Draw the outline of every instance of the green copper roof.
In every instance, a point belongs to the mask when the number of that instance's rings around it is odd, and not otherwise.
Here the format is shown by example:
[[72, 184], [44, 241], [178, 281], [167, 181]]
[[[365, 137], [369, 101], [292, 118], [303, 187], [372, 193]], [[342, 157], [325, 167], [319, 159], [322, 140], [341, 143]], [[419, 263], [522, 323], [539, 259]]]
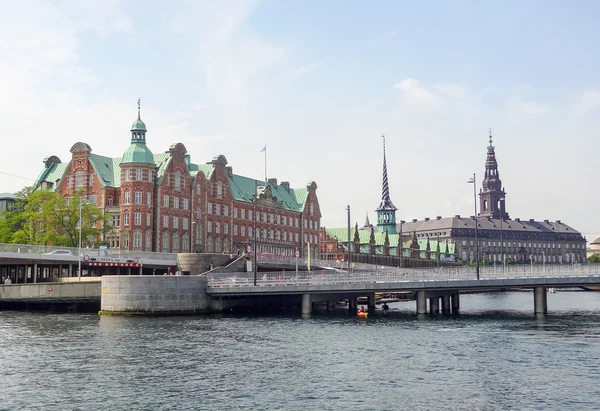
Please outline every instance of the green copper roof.
[[[332, 239], [337, 237], [338, 241], [345, 244], [347, 242], [348, 232], [347, 228], [326, 228], [326, 233]], [[360, 240], [361, 248], [364, 252], [368, 252], [368, 248], [370, 239], [370, 230], [362, 230], [358, 230]], [[376, 253], [380, 246], [382, 252], [385, 239], [385, 233], [374, 232], [375, 239]], [[399, 234], [389, 234], [389, 240], [390, 250], [395, 250], [398, 244]], [[412, 242], [412, 233], [405, 233], [403, 236], [403, 249], [409, 249]], [[427, 239], [425, 238], [417, 239], [420, 251], [425, 252], [427, 247]], [[437, 240], [435, 237], [431, 237], [429, 241], [430, 245], [430, 250], [433, 254], [437, 248]], [[452, 242], [448, 241], [449, 254], [454, 254], [455, 246]], [[446, 240], [440, 240], [440, 249], [443, 254], [446, 249]], [[354, 236], [355, 228], [351, 228], [351, 242], [354, 242]]]
[[42, 181], [47, 181], [48, 185], [48, 189], [52, 190], [56, 190], [57, 186], [56, 181], [62, 179], [63, 176], [68, 167], [69, 163], [52, 163], [49, 167], [44, 169], [36, 181], [36, 186], [40, 185]]
[[154, 160], [154, 156], [147, 146], [143, 143], [132, 143], [123, 155], [122, 159], [121, 164], [136, 163], [151, 164], [155, 164]]
[[133, 123], [131, 129], [131, 131], [147, 131], [145, 123], [141, 120], [139, 116], [138, 117]]
[[[272, 194], [286, 209], [298, 212], [303, 212], [308, 192], [307, 188], [297, 189], [288, 189], [281, 185], [268, 184], [271, 190]], [[258, 181], [259, 193], [266, 189], [265, 182], [242, 176], [231, 174], [228, 178], [232, 196], [236, 201], [252, 202], [255, 193], [256, 181]]]

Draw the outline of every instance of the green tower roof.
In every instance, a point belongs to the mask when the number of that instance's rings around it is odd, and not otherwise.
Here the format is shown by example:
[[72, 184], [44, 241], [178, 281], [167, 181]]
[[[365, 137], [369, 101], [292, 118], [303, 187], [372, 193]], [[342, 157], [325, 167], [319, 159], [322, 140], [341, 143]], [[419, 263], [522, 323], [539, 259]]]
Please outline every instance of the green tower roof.
[[147, 146], [142, 142], [135, 142], [130, 145], [128, 149], [124, 152], [121, 164], [128, 163], [134, 163], [155, 164], [153, 154]]
[[132, 124], [131, 131], [147, 131], [145, 123], [140, 119], [139, 114], [138, 117], [134, 123]]

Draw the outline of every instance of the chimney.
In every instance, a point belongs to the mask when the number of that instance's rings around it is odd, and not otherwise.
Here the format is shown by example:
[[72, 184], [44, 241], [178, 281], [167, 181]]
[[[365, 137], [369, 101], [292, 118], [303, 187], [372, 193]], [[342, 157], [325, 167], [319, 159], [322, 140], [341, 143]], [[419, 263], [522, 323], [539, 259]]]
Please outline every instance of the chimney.
[[436, 220], [439, 220], [443, 217], [440, 216], [436, 216]]
[[412, 219], [413, 224], [414, 223], [418, 221], [417, 219]]
[[286, 182], [282, 182], [281, 185], [283, 187], [288, 191], [290, 190], [290, 186], [289, 182], [285, 181]]
[[269, 178], [268, 181], [269, 184], [275, 186], [277, 186], [277, 179], [275, 178]]
[[521, 219], [519, 218], [515, 218], [515, 221], [520, 222], [521, 222]]
[[431, 219], [428, 217], [427, 217], [423, 220], [426, 222], [427, 222]]
[[529, 219], [529, 222], [534, 222], [534, 219]]
[[545, 219], [544, 222], [544, 223], [549, 224], [549, 220]]
[[233, 172], [233, 171], [231, 166], [227, 166], [225, 169], [227, 174], [231, 176]]

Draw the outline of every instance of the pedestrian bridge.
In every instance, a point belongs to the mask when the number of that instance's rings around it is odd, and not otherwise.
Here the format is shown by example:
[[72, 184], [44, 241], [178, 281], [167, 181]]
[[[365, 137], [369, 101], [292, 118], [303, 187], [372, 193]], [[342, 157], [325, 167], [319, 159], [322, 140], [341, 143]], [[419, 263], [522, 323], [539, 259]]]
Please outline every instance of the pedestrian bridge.
[[[92, 281], [6, 285], [0, 286], [0, 301], [48, 302], [91, 301], [101, 300], [104, 311], [105, 299], [111, 301], [111, 307], [121, 307], [120, 311], [150, 312], [155, 314], [179, 312], [202, 312], [218, 309], [227, 309], [243, 303], [248, 306], [270, 300], [276, 301], [299, 302], [305, 315], [311, 312], [313, 302], [334, 301], [348, 298], [350, 309], [355, 309], [357, 297], [368, 297], [370, 309], [375, 309], [375, 292], [415, 291], [417, 298], [417, 313], [427, 313], [446, 312], [459, 310], [459, 293], [464, 292], [484, 292], [509, 289], [534, 289], [534, 311], [541, 314], [547, 312], [546, 289], [554, 288], [600, 286], [600, 265], [535, 266], [482, 267], [478, 280], [473, 267], [458, 267], [434, 269], [383, 269], [372, 272], [363, 271], [349, 272], [324, 270], [301, 272], [278, 272], [260, 273], [255, 277], [253, 273], [216, 273], [198, 276], [154, 276], [150, 275], [116, 276], [105, 276]], [[185, 309], [180, 308], [185, 301]]]

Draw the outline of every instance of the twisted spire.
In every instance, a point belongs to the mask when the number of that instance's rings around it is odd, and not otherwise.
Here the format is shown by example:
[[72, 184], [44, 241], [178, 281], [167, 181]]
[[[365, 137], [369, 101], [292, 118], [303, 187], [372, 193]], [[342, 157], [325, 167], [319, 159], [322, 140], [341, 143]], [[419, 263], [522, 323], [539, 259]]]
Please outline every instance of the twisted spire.
[[382, 135], [383, 143], [383, 168], [382, 191], [382, 200], [378, 210], [397, 210], [390, 199], [389, 190], [388, 176], [387, 172], [386, 153], [385, 138], [385, 134]]

